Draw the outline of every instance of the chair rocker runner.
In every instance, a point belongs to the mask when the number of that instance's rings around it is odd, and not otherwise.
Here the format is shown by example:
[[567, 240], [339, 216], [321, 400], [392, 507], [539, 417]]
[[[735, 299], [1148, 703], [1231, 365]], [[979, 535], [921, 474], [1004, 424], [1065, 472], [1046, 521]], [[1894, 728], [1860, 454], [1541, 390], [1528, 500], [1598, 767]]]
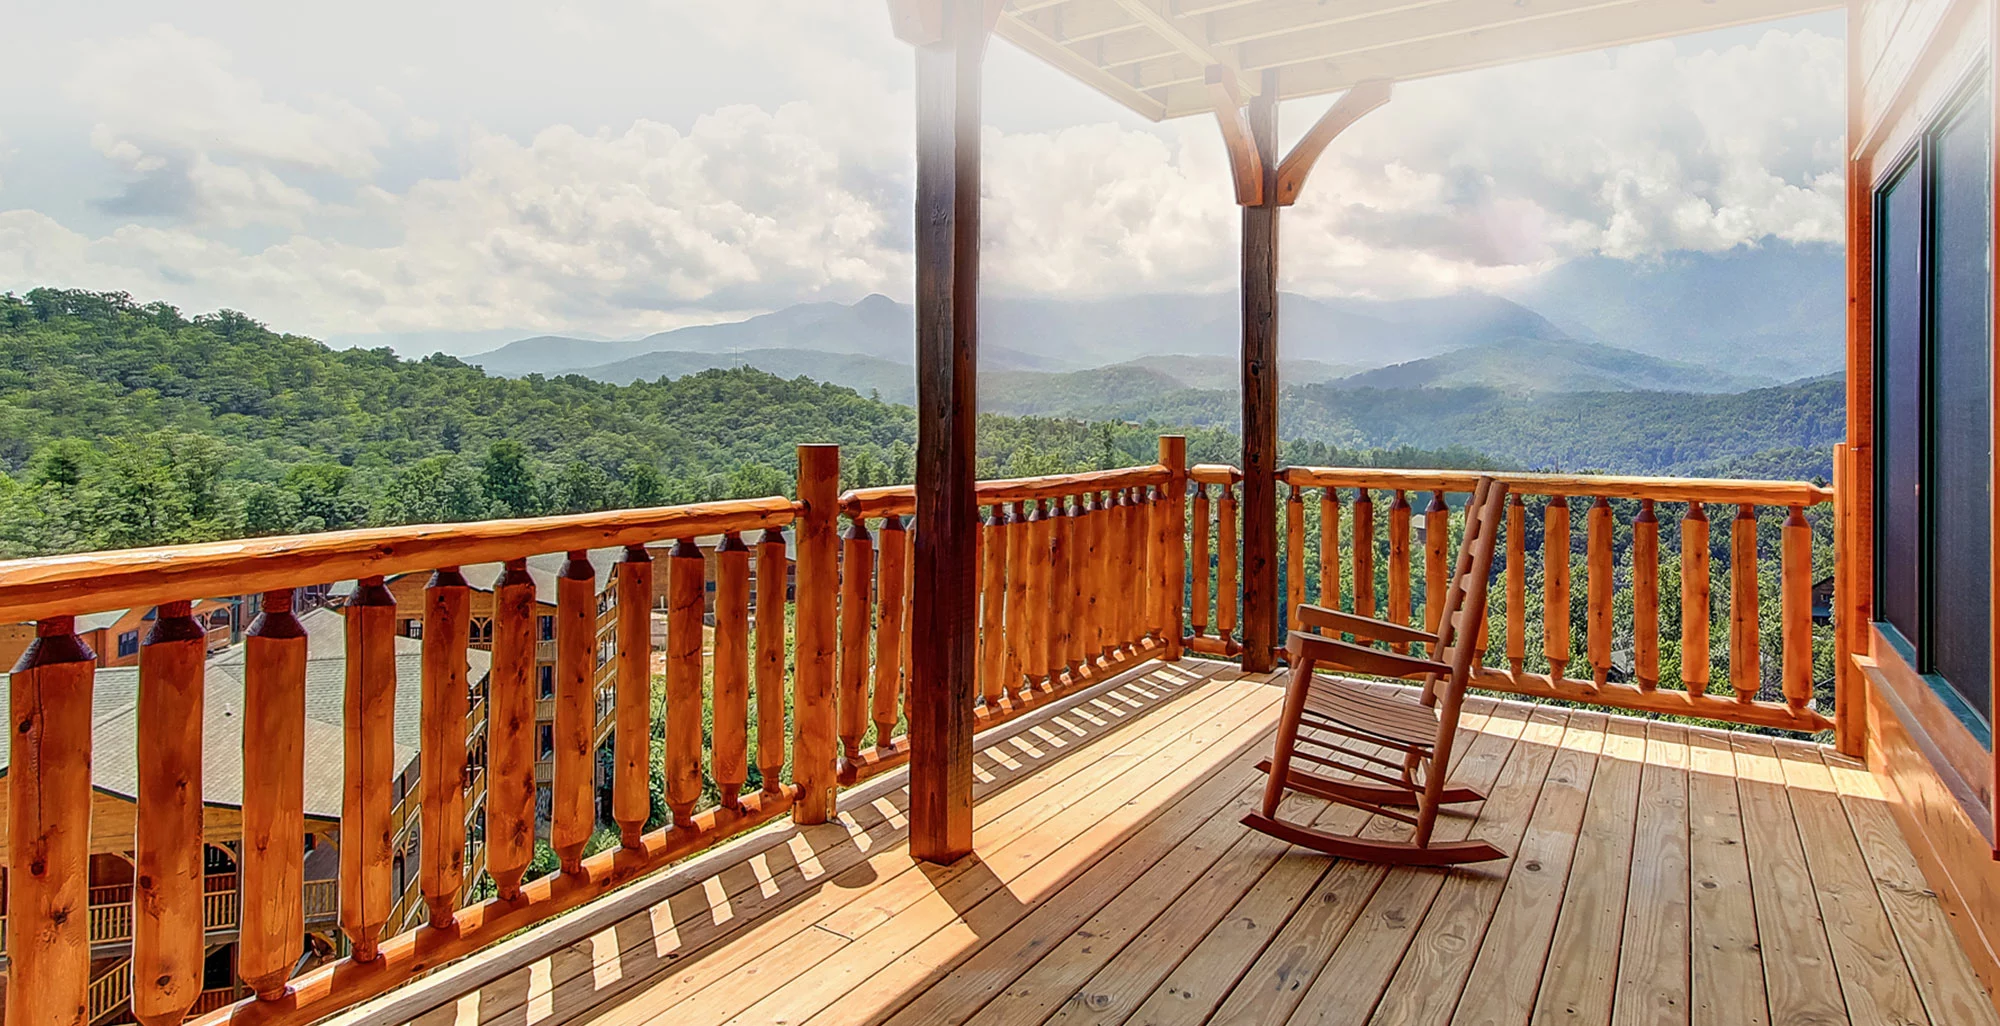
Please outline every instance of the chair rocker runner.
[[[1485, 841], [1432, 842], [1436, 817], [1441, 806], [1483, 800], [1475, 789], [1448, 786], [1445, 781], [1465, 691], [1478, 658], [1494, 549], [1505, 499], [1505, 486], [1482, 476], [1467, 507], [1462, 543], [1435, 633], [1310, 605], [1299, 606], [1298, 621], [1307, 627], [1400, 646], [1425, 644], [1426, 657], [1382, 650], [1305, 631], [1292, 631], [1288, 646], [1291, 671], [1272, 758], [1258, 765], [1269, 775], [1260, 812], [1244, 817], [1244, 824], [1291, 843], [1341, 857], [1404, 865], [1443, 865], [1493, 860], [1506, 854]], [[1277, 811], [1288, 789], [1361, 809], [1413, 826], [1411, 841], [1390, 841], [1330, 833], [1278, 819]], [[1424, 680], [1419, 697], [1387, 693], [1350, 680], [1314, 676], [1319, 668], [1362, 675]], [[1337, 778], [1303, 767], [1300, 762], [1344, 774]]]

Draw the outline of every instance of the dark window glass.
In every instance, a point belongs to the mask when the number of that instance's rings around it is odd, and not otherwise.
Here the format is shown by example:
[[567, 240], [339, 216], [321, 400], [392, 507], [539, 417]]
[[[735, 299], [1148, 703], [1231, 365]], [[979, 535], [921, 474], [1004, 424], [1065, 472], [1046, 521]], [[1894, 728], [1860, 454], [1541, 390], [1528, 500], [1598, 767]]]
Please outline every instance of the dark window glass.
[[137, 631], [122, 632], [118, 637], [117, 642], [118, 655], [122, 658], [133, 656], [138, 652], [139, 644], [139, 636]]
[[1989, 712], [1991, 465], [1990, 274], [1988, 228], [1991, 193], [1988, 174], [1991, 115], [1988, 96], [1982, 90], [1937, 131], [1933, 141], [1930, 324], [1932, 380], [1928, 403], [1931, 435], [1928, 570], [1929, 601], [1925, 611], [1930, 670], [1959, 694], [1982, 721]]
[[539, 698], [545, 700], [554, 698], [555, 688], [552, 665], [542, 664], [537, 667], [538, 686]]
[[1880, 191], [1877, 216], [1877, 414], [1878, 532], [1877, 560], [1878, 618], [1897, 628], [1912, 644], [1918, 639], [1919, 483], [1921, 477], [1920, 416], [1922, 377], [1922, 238], [1923, 216], [1921, 176], [1906, 169]]

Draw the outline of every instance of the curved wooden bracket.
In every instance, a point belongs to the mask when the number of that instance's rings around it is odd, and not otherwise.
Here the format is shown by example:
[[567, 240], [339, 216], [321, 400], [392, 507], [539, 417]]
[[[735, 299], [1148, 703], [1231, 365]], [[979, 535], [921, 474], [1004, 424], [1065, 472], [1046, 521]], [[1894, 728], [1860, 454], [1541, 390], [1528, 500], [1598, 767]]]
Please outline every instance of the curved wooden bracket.
[[1372, 79], [1355, 84], [1329, 108], [1279, 165], [1276, 204], [1284, 207], [1295, 203], [1314, 164], [1335, 137], [1366, 114], [1387, 102], [1391, 96], [1392, 84], [1388, 79]]
[[1236, 201], [1240, 206], [1257, 206], [1262, 204], [1265, 169], [1259, 156], [1234, 75], [1221, 65], [1209, 65], [1205, 72], [1205, 78], [1228, 155], [1235, 187]]

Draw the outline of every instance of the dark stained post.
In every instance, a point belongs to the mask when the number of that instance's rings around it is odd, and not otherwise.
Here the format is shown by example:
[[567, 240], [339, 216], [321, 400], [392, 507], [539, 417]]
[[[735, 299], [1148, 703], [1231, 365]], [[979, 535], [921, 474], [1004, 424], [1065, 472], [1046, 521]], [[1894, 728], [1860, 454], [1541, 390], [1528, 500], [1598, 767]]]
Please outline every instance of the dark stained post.
[[1242, 207], [1242, 470], [1244, 475], [1242, 503], [1243, 664], [1246, 672], [1267, 672], [1273, 667], [1278, 617], [1277, 481], [1278, 429], [1278, 299], [1279, 233], [1276, 72], [1265, 71], [1259, 94], [1248, 103], [1247, 120], [1264, 180], [1258, 202]]
[[950, 863], [972, 851], [972, 754], [977, 594], [975, 555], [979, 523], [974, 496], [981, 96], [983, 53], [999, 5], [979, 0], [898, 0], [890, 5], [899, 36], [916, 45], [917, 177], [915, 220], [918, 419], [910, 719], [910, 838], [913, 857], [936, 863]]

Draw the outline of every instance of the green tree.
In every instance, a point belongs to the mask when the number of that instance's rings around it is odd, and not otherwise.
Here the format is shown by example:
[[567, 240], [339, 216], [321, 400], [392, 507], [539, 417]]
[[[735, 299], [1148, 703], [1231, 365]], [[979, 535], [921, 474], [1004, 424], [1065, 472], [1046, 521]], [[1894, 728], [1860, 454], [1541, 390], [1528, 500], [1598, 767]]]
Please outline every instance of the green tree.
[[519, 440], [503, 438], [490, 443], [481, 471], [481, 483], [484, 495], [489, 501], [493, 515], [501, 517], [523, 517], [538, 514], [537, 492], [534, 472], [528, 461], [526, 448]]

